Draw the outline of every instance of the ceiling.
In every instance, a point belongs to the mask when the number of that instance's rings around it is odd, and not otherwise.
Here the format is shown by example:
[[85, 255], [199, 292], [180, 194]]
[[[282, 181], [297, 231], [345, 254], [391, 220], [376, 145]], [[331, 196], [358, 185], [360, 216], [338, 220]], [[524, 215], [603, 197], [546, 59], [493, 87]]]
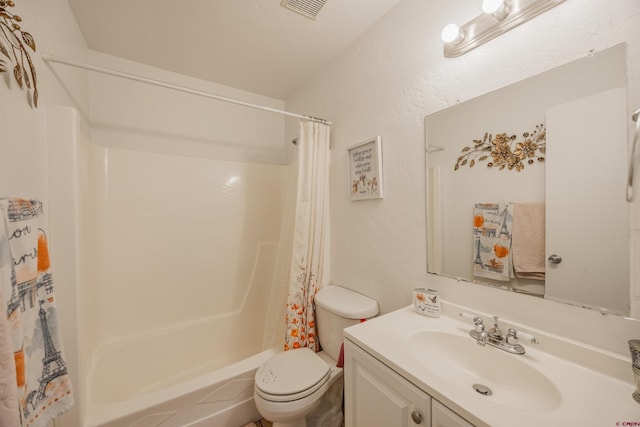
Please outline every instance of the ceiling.
[[68, 0], [90, 49], [186, 75], [222, 84], [279, 99], [285, 99], [306, 80], [320, 71], [400, 0], [328, 0], [314, 20], [282, 7], [279, 0]]

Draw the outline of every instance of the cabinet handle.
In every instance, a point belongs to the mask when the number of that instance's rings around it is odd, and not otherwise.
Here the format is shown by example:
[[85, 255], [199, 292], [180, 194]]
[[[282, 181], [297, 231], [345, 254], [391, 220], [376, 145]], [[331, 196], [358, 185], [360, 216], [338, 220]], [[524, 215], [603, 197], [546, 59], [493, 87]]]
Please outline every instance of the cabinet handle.
[[422, 420], [422, 417], [420, 413], [416, 411], [414, 411], [411, 413], [411, 417], [415, 424], [421, 424]]

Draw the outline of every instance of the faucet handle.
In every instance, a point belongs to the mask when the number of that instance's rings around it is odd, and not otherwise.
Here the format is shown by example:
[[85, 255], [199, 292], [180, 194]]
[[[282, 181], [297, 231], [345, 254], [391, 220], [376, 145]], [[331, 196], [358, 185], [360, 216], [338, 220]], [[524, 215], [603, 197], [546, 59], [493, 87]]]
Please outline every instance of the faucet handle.
[[481, 332], [485, 330], [485, 328], [484, 323], [482, 318], [478, 316], [475, 316], [473, 320], [475, 328], [474, 329], [479, 332]]
[[462, 312], [458, 314], [460, 315], [459, 316], [465, 319], [472, 320], [472, 321], [474, 325], [474, 329], [478, 332], [482, 332], [485, 328], [483, 319], [479, 316], [475, 316], [467, 312]]
[[517, 331], [513, 328], [509, 328], [507, 332], [507, 336], [505, 340], [507, 344], [514, 345], [518, 343]]

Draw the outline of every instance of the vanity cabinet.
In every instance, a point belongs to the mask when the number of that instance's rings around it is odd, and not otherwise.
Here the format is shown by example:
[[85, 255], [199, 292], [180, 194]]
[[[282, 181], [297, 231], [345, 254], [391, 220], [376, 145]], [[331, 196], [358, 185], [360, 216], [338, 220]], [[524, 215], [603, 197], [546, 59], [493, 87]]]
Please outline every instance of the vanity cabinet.
[[432, 398], [432, 422], [431, 427], [472, 427], [474, 426], [451, 410], [436, 400]]
[[350, 341], [345, 340], [344, 354], [345, 358], [345, 427], [352, 427], [390, 426], [397, 427], [473, 427], [472, 425], [423, 391]]

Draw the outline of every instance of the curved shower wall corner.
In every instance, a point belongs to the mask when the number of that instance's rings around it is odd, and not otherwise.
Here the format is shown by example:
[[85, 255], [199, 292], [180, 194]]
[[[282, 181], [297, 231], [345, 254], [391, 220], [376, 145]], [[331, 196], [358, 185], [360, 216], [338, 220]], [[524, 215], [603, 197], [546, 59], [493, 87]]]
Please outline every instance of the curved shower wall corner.
[[[116, 426], [140, 422], [153, 424], [162, 417], [172, 417], [165, 425], [208, 425], [215, 419], [239, 424], [258, 416], [253, 403], [253, 372], [275, 350], [266, 329], [275, 327], [267, 312], [273, 296], [272, 285], [286, 190], [287, 166], [191, 157], [187, 153], [170, 154], [100, 146], [85, 140], [82, 144], [73, 144], [75, 154], [67, 166], [77, 168], [75, 189], [79, 213], [76, 261], [79, 266], [75, 322], [65, 326], [77, 335], [78, 383], [76, 400], [85, 425]], [[78, 132], [70, 132], [69, 139], [78, 138]], [[52, 200], [59, 196], [52, 190]]]
[[81, 230], [93, 230], [92, 215], [88, 214], [91, 208], [91, 200], [84, 199], [82, 204], [79, 194], [89, 194], [87, 190], [93, 186], [91, 177], [86, 166], [91, 163], [93, 149], [89, 139], [90, 132], [89, 125], [74, 108], [56, 105], [46, 105], [47, 124], [48, 178], [50, 197], [45, 203], [45, 210], [49, 217], [50, 242], [56, 286], [56, 296], [58, 303], [59, 325], [62, 331], [63, 349], [73, 386], [75, 405], [61, 416], [57, 422], [61, 426], [81, 425], [80, 420], [84, 419], [86, 406], [84, 377], [89, 365], [88, 349], [93, 345], [91, 331], [95, 329], [91, 319], [84, 310], [87, 306], [86, 295], [92, 283], [91, 279], [94, 270], [93, 257], [84, 256], [93, 241], [91, 233], [81, 233]]

